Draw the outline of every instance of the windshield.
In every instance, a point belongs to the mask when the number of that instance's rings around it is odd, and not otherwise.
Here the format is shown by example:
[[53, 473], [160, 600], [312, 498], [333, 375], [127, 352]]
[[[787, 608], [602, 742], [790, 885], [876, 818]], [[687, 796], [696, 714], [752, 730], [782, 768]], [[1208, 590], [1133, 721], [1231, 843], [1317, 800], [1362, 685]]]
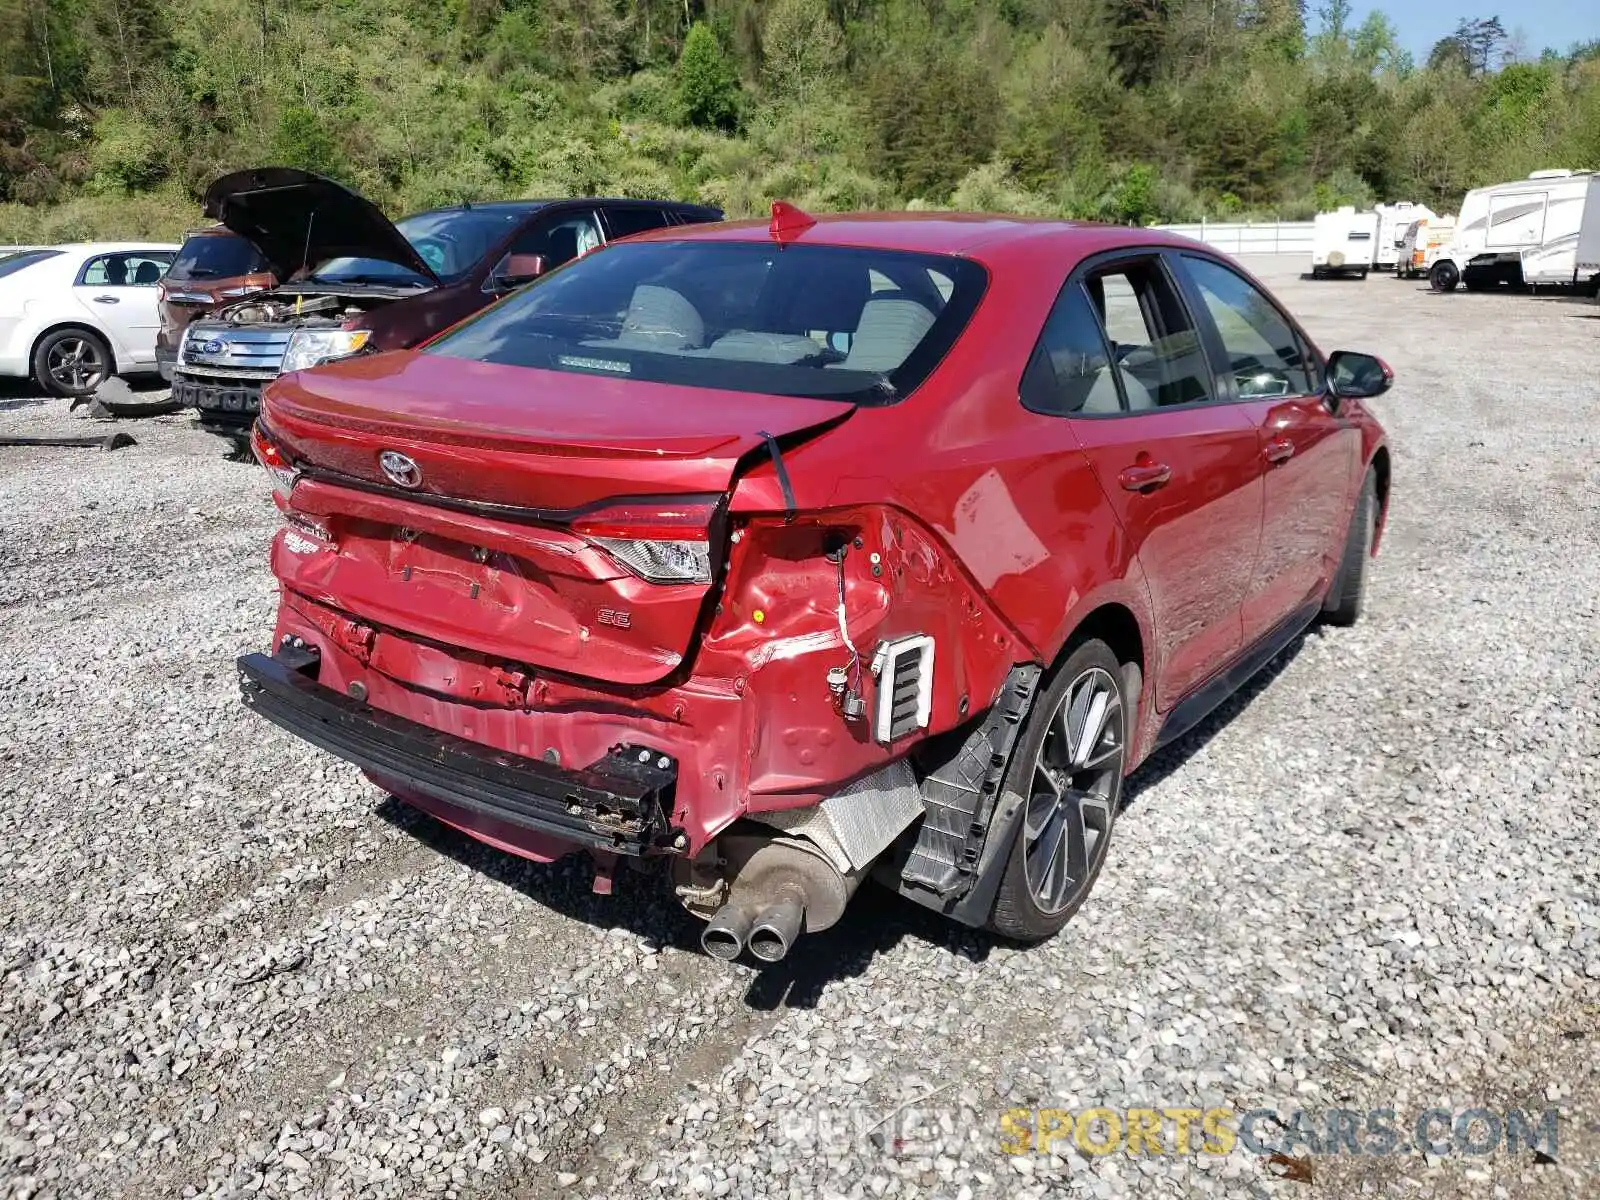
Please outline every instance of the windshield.
[[427, 347], [426, 353], [555, 371], [622, 376], [656, 382], [769, 394], [850, 400], [862, 404], [890, 404], [918, 387], [954, 342], [977, 306], [988, 279], [982, 267], [968, 259], [894, 251], [790, 244], [683, 241], [620, 243], [572, 262], [499, 303]]
[[62, 251], [47, 249], [25, 251], [0, 257], [0, 278], [3, 278], [36, 263], [60, 255]]
[[192, 236], [185, 240], [168, 274], [169, 280], [176, 281], [206, 279], [233, 278], [269, 272], [269, 267], [258, 250], [247, 239], [228, 233], [208, 232]]
[[[439, 278], [448, 282], [465, 275], [501, 241], [511, 225], [526, 217], [526, 209], [457, 209], [418, 214], [398, 221], [395, 226]], [[431, 286], [433, 281], [406, 266], [379, 259], [342, 256], [320, 264], [310, 278], [315, 281]]]

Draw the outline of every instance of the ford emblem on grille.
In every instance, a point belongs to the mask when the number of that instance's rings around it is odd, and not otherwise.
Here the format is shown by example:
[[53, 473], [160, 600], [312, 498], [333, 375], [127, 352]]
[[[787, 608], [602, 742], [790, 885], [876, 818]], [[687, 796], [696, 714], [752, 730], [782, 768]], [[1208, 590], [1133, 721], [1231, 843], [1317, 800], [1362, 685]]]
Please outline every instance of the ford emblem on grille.
[[213, 338], [204, 342], [199, 348], [201, 352], [210, 355], [222, 354], [226, 348], [226, 343], [221, 339]]
[[409, 489], [417, 488], [422, 483], [422, 472], [414, 460], [404, 454], [391, 450], [383, 450], [379, 456], [379, 465], [385, 476], [396, 485]]

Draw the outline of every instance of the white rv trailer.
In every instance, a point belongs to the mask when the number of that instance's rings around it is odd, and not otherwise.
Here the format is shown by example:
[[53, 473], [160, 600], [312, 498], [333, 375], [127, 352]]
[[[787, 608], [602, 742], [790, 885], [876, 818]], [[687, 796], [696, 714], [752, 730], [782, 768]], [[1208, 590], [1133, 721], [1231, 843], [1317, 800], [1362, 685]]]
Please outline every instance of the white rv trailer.
[[1364, 279], [1374, 264], [1378, 215], [1374, 212], [1357, 212], [1352, 205], [1330, 212], [1315, 215], [1311, 270], [1314, 279], [1345, 273], [1355, 273]]
[[1579, 283], [1587, 282], [1600, 294], [1600, 172], [1590, 177], [1575, 254], [1575, 265]]
[[1379, 204], [1373, 207], [1378, 219], [1374, 265], [1376, 269], [1395, 269], [1400, 260], [1400, 250], [1401, 242], [1410, 226], [1419, 219], [1433, 219], [1436, 215], [1425, 205], [1404, 200], [1387, 204]]
[[1546, 170], [1533, 172], [1527, 179], [1471, 190], [1464, 198], [1452, 243], [1439, 255], [1430, 272], [1430, 282], [1436, 290], [1451, 291], [1460, 283], [1471, 289], [1505, 285], [1573, 284], [1576, 279], [1576, 251], [1578, 234], [1593, 173], [1567, 170]]

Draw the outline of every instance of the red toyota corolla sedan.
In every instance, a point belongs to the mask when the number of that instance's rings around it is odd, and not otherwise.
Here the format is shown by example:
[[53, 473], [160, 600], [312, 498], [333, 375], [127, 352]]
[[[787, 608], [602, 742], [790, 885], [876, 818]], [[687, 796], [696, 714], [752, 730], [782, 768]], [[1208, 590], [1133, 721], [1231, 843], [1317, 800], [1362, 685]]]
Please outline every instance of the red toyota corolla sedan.
[[664, 862], [713, 955], [781, 959], [801, 932], [830, 926], [867, 875], [959, 921], [1025, 940], [1049, 937], [1082, 905], [1105, 859], [1124, 777], [1155, 749], [1183, 733], [1313, 621], [1355, 621], [1388, 502], [1390, 466], [1381, 428], [1361, 402], [1390, 386], [1387, 366], [1358, 352], [1324, 355], [1256, 280], [1213, 249], [1155, 231], [940, 213], [812, 217], [782, 204], [766, 222], [680, 228], [614, 245], [553, 272], [419, 349], [378, 354], [283, 378], [270, 388], [254, 438], [286, 521], [271, 550], [282, 597], [272, 652], [240, 659], [244, 702], [270, 720], [349, 761], [404, 800], [485, 842], [540, 861], [584, 848], [604, 892], [622, 855]]

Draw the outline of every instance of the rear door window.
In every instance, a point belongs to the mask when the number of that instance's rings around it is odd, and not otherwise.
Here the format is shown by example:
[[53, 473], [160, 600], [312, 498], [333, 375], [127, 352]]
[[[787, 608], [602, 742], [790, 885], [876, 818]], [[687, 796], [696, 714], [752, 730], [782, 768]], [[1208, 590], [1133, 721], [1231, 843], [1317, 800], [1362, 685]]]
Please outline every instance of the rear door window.
[[1107, 338], [1126, 408], [1133, 411], [1209, 402], [1216, 399], [1211, 370], [1198, 331], [1158, 257], [1119, 262], [1093, 270], [1084, 276], [1082, 286]]
[[157, 252], [125, 252], [97, 256], [86, 262], [79, 279], [79, 285], [108, 287], [127, 286], [155, 286], [160, 283], [172, 261], [172, 254]]

